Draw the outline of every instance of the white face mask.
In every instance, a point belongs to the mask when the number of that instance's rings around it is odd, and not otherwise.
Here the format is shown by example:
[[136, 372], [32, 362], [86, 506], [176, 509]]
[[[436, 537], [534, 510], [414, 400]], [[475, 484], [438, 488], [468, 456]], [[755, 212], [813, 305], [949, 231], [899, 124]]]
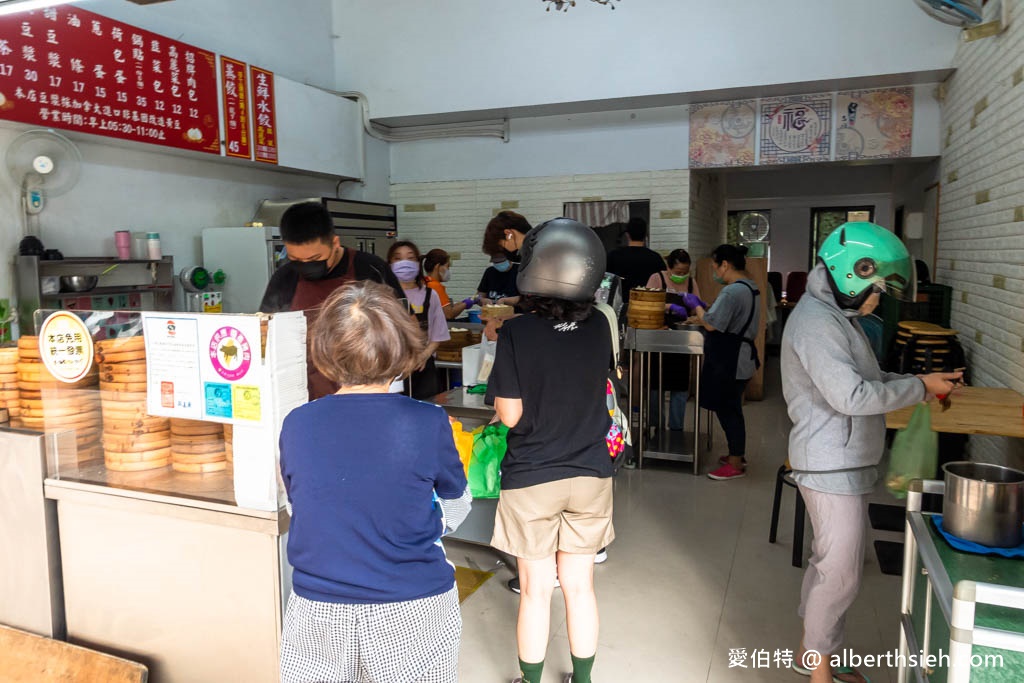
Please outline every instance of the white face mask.
[[450, 279], [450, 268], [445, 268], [440, 271], [440, 282], [448, 282]]

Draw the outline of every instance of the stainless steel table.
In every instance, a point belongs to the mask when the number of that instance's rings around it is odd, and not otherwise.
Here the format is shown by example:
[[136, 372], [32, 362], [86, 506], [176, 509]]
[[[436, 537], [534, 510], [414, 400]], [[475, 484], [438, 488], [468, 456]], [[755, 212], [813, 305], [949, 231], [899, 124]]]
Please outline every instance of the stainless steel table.
[[[699, 326], [689, 325], [679, 329], [648, 330], [627, 327], [624, 347], [634, 353], [629, 353], [629, 369], [630, 373], [628, 407], [631, 420], [636, 407], [639, 419], [639, 424], [632, 424], [638, 467], [642, 467], [644, 458], [650, 458], [686, 462], [692, 462], [694, 475], [699, 471], [701, 413], [705, 414], [708, 449], [711, 445], [711, 414], [700, 409], [700, 379], [704, 349], [704, 332]], [[655, 390], [659, 400], [663, 398], [660, 373], [654, 382], [651, 376], [651, 362], [653, 354], [657, 354], [660, 368], [662, 354], [682, 354], [690, 357], [692, 374], [695, 378], [695, 408], [693, 412], [693, 433], [692, 448], [687, 448], [685, 433], [675, 434], [663, 428], [667, 420], [667, 411], [663, 408], [659, 411], [662, 423], [654, 439], [648, 438], [647, 431], [650, 391]], [[637, 375], [640, 379], [639, 396], [634, 396]]]

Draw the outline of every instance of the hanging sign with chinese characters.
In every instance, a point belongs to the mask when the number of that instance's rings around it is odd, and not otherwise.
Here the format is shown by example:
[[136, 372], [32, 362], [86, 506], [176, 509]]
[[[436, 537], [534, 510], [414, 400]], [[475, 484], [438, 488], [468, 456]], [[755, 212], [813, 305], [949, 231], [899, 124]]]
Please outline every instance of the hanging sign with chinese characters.
[[248, 100], [248, 82], [246, 64], [221, 55], [221, 77], [223, 104], [225, 151], [226, 156], [247, 159], [252, 159], [250, 119]]
[[41, 360], [46, 368], [56, 379], [66, 383], [75, 383], [84, 378], [92, 367], [94, 354], [92, 336], [84, 322], [72, 312], [58, 311], [47, 317], [40, 328], [39, 339]]
[[0, 16], [0, 118], [33, 124], [216, 154], [220, 154], [216, 61], [213, 53], [70, 5]]
[[269, 71], [252, 66], [250, 70], [252, 82], [252, 94], [255, 124], [255, 157], [256, 161], [273, 164], [278, 164], [278, 155], [276, 129], [276, 117], [274, 95], [274, 74]]

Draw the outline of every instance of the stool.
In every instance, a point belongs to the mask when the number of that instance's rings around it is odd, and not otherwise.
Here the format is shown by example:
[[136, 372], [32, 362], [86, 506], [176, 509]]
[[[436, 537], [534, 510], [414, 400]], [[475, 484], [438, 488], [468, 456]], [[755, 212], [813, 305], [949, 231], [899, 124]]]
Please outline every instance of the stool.
[[776, 541], [783, 484], [793, 487], [796, 495], [794, 515], [794, 528], [792, 558], [792, 566], [802, 569], [805, 514], [805, 504], [795, 482], [792, 477], [792, 470], [787, 460], [777, 471], [770, 529], [769, 542], [774, 544]]

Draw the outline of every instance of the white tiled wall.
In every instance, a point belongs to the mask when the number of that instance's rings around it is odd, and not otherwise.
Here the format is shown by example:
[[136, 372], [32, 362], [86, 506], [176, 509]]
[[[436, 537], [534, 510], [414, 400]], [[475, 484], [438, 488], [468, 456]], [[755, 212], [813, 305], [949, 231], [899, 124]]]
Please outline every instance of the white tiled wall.
[[[690, 214], [690, 173], [686, 170], [668, 171], [561, 176], [491, 180], [413, 183], [392, 185], [391, 199], [399, 208], [398, 226], [400, 238], [414, 240], [423, 252], [438, 247], [460, 254], [461, 258], [453, 263], [449, 292], [454, 299], [474, 294], [481, 275], [488, 264], [488, 258], [480, 252], [484, 227], [497, 210], [508, 208], [522, 214], [534, 225], [562, 214], [564, 202], [591, 200], [651, 200], [651, 246], [658, 251], [688, 245], [688, 222]], [[664, 219], [662, 212], [669, 212]]]
[[724, 242], [725, 231], [726, 196], [724, 179], [719, 173], [693, 173], [690, 183], [690, 215], [687, 248], [694, 260], [707, 256], [713, 248]]
[[[1024, 190], [1024, 10], [1022, 3], [1012, 3], [1011, 26], [1003, 35], [960, 45], [955, 60], [957, 71], [950, 81], [948, 95], [943, 108], [943, 133], [946, 141], [942, 162], [937, 281], [954, 286], [953, 322], [969, 355], [975, 385], [1005, 386], [1024, 392]], [[1019, 440], [974, 437], [971, 446], [972, 458], [1024, 465], [1024, 449]]]

